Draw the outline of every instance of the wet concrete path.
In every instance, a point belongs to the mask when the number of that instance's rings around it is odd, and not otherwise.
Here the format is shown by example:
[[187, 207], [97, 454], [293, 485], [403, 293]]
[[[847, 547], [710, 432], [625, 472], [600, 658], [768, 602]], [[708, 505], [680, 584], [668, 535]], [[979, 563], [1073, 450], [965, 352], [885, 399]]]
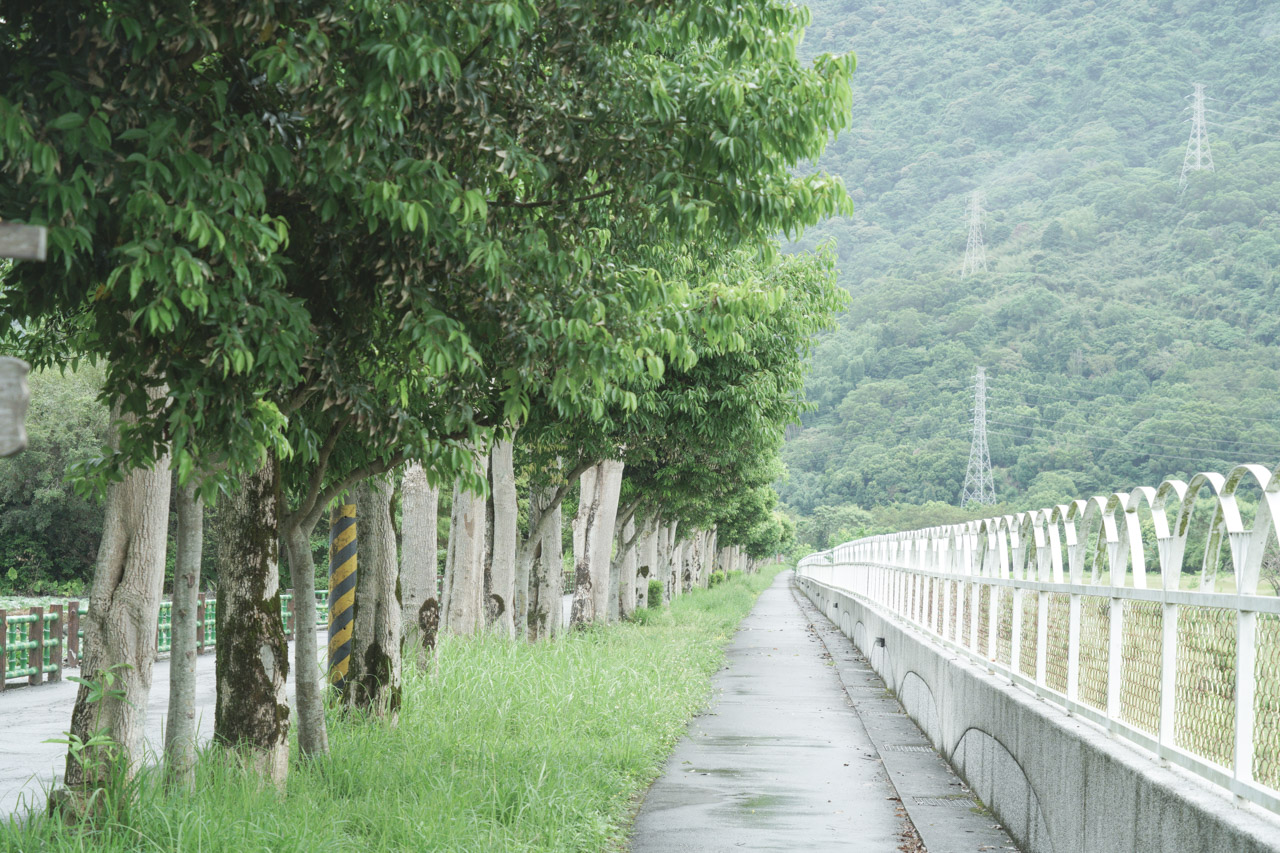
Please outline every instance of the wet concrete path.
[[[695, 718], [639, 809], [631, 840], [631, 853], [670, 853], [728, 851], [840, 851], [844, 853], [917, 853], [958, 851], [1007, 851], [1015, 848], [931, 747], [848, 640], [791, 587], [792, 573], [786, 572], [762, 595], [727, 650], [727, 665], [713, 678], [716, 698], [705, 714]], [[947, 808], [936, 815], [919, 811], [919, 799], [906, 791], [944, 792], [974, 808]], [[924, 843], [908, 817], [902, 797], [925, 819]], [[923, 752], [902, 752], [899, 740], [923, 745]], [[881, 751], [884, 734], [889, 734], [899, 752]], [[913, 762], [909, 768], [898, 767], [898, 754]]]

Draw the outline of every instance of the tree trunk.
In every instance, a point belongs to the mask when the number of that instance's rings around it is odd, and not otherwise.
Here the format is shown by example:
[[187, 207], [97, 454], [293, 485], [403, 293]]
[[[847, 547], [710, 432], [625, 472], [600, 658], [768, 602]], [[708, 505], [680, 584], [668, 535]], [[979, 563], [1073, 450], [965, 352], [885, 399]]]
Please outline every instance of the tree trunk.
[[[543, 535], [531, 550], [533, 557], [530, 567], [529, 598], [527, 625], [529, 642], [549, 639], [561, 630], [563, 585], [562, 549], [561, 543], [562, 529], [561, 509], [558, 505], [550, 511], [551, 517]], [[530, 529], [534, 529], [552, 502], [555, 488], [550, 487], [533, 492], [531, 496]]]
[[639, 547], [637, 574], [637, 609], [649, 607], [648, 587], [649, 580], [656, 577], [658, 561], [658, 544], [662, 528], [660, 516], [656, 513], [647, 521], [648, 527]]
[[[437, 541], [437, 518], [439, 491], [428, 484], [421, 465], [412, 462], [406, 469], [402, 483], [402, 544], [401, 557], [402, 627], [406, 636], [422, 653], [434, 648], [440, 620], [440, 604], [438, 584]], [[418, 660], [425, 662], [421, 653]]]
[[609, 562], [608, 581], [608, 594], [607, 617], [609, 622], [615, 622], [619, 620], [622, 611], [621, 604], [621, 594], [623, 565], [630, 550], [627, 545], [628, 532], [633, 530], [633, 523], [629, 520], [622, 530], [618, 532], [618, 544], [615, 552]]
[[684, 551], [684, 561], [682, 577], [682, 592], [687, 593], [692, 591], [696, 584], [700, 569], [702, 533], [699, 529], [687, 542]]
[[167, 454], [150, 469], [130, 471], [121, 482], [108, 487], [102, 535], [96, 562], [87, 615], [83, 621], [84, 645], [79, 677], [100, 684], [110, 681], [110, 689], [98, 702], [90, 702], [90, 686], [80, 684], [70, 722], [70, 734], [83, 742], [100, 733], [109, 736], [115, 747], [97, 747], [68, 752], [64, 782], [74, 792], [87, 795], [112, 779], [130, 779], [140, 763], [144, 725], [155, 657], [159, 606], [163, 587], [170, 491], [169, 458]]
[[369, 710], [374, 716], [386, 719], [393, 725], [397, 722], [401, 699], [401, 601], [398, 592], [398, 571], [395, 535], [390, 512], [393, 485], [390, 473], [370, 476], [356, 490], [357, 518], [360, 524], [359, 551], [351, 661], [347, 679], [346, 699], [350, 706]]
[[[616, 594], [611, 595], [610, 575], [619, 501], [625, 463], [619, 460], [606, 460], [600, 464], [597, 489], [599, 502], [596, 513], [587, 532], [587, 544], [590, 550], [592, 579], [593, 611], [597, 620], [608, 621], [611, 613], [610, 600], [616, 601]], [[611, 617], [616, 620], [616, 610]]]
[[327, 655], [325, 661], [320, 661], [316, 627], [318, 621], [315, 591], [315, 568], [309, 539], [318, 520], [314, 517], [308, 520], [292, 520], [284, 524], [281, 532], [286, 550], [290, 573], [295, 613], [294, 658], [298, 743], [301, 755], [305, 757], [323, 756], [329, 753], [324, 703], [326, 674], [328, 666]]
[[639, 533], [636, 529], [636, 520], [633, 516], [627, 523], [623, 531], [623, 551], [619, 569], [617, 599], [618, 615], [620, 619], [629, 619], [635, 612], [635, 580], [638, 558]]
[[683, 540], [673, 545], [670, 572], [671, 598], [680, 597], [683, 591], [684, 553], [686, 542]]
[[282, 789], [287, 776], [289, 712], [284, 689], [289, 665], [280, 608], [277, 533], [281, 499], [278, 462], [271, 457], [258, 472], [241, 478], [241, 487], [227, 497], [219, 515], [219, 585], [217, 601], [217, 651], [216, 660], [217, 696], [213, 739], [238, 754], [246, 765]]
[[583, 471], [580, 477], [579, 505], [573, 523], [574, 590], [571, 607], [570, 626], [579, 627], [595, 620], [594, 604], [595, 600], [592, 589], [594, 579], [591, 570], [591, 550], [588, 544], [588, 532], [599, 509], [600, 495], [600, 464]]
[[194, 483], [179, 488], [175, 476], [177, 520], [176, 550], [171, 613], [171, 652], [169, 698], [165, 734], [165, 756], [168, 782], [175, 788], [193, 789], [196, 752], [196, 717], [195, 706], [198, 610], [203, 542], [203, 503], [197, 495]]
[[[451, 632], [464, 636], [474, 634], [482, 619], [482, 613], [485, 499], [455, 487], [449, 549], [446, 570], [449, 588], [446, 625]], [[487, 456], [482, 456], [483, 474], [487, 475]]]
[[516, 558], [518, 543], [518, 502], [513, 465], [513, 449], [511, 441], [496, 442], [491, 454], [490, 476], [493, 517], [490, 558], [490, 584], [487, 605], [488, 623], [501, 636], [511, 638], [515, 636], [515, 610], [513, 603], [516, 596]]

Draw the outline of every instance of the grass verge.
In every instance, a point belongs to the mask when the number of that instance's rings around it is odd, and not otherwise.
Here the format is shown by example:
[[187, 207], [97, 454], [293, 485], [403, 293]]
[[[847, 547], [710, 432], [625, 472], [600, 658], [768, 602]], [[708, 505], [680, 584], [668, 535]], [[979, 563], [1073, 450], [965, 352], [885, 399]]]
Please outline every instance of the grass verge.
[[706, 703], [711, 675], [721, 663], [725, 643], [780, 566], [678, 598], [668, 609], [639, 611], [636, 622], [571, 634], [534, 646], [483, 637], [464, 640], [445, 638], [430, 672], [408, 671], [399, 728], [348, 718], [330, 720], [331, 755], [325, 760], [293, 765], [285, 796], [265, 789], [207, 751], [199, 765], [197, 791], [191, 795], [165, 793], [153, 768], [143, 774], [127, 818], [90, 828], [68, 828], [42, 818], [0, 831], [0, 850], [97, 851], [360, 851], [598, 851], [624, 842], [634, 798], [658, 773], [690, 717]]

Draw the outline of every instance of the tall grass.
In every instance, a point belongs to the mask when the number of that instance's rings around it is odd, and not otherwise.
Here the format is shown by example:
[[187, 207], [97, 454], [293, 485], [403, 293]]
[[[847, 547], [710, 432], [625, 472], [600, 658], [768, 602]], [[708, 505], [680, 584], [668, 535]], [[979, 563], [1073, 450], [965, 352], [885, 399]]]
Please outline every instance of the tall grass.
[[724, 644], [778, 568], [679, 597], [668, 609], [639, 612], [636, 622], [571, 634], [534, 646], [489, 638], [442, 639], [438, 657], [427, 671], [407, 672], [401, 721], [397, 730], [364, 719], [330, 718], [332, 753], [326, 760], [294, 764], [285, 795], [262, 787], [209, 751], [202, 756], [194, 795], [165, 793], [154, 770], [144, 774], [126, 820], [73, 829], [43, 818], [0, 832], [0, 850], [99, 851], [293, 851], [317, 853], [411, 850], [488, 851], [600, 851], [624, 839], [634, 797], [653, 780], [690, 717], [707, 701], [710, 676], [721, 662]]

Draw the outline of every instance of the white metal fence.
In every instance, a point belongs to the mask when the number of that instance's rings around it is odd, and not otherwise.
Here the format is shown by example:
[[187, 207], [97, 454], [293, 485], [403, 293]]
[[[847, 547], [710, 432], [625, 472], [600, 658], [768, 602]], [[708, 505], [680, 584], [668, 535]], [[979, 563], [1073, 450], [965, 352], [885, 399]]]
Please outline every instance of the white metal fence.
[[1013, 515], [856, 540], [801, 560], [800, 574], [848, 591], [1054, 704], [1270, 810], [1280, 812], [1280, 603], [1272, 583], [1280, 566], [1275, 544], [1280, 531], [1280, 472], [1249, 464], [1227, 474], [1205, 473], [1192, 478]]

